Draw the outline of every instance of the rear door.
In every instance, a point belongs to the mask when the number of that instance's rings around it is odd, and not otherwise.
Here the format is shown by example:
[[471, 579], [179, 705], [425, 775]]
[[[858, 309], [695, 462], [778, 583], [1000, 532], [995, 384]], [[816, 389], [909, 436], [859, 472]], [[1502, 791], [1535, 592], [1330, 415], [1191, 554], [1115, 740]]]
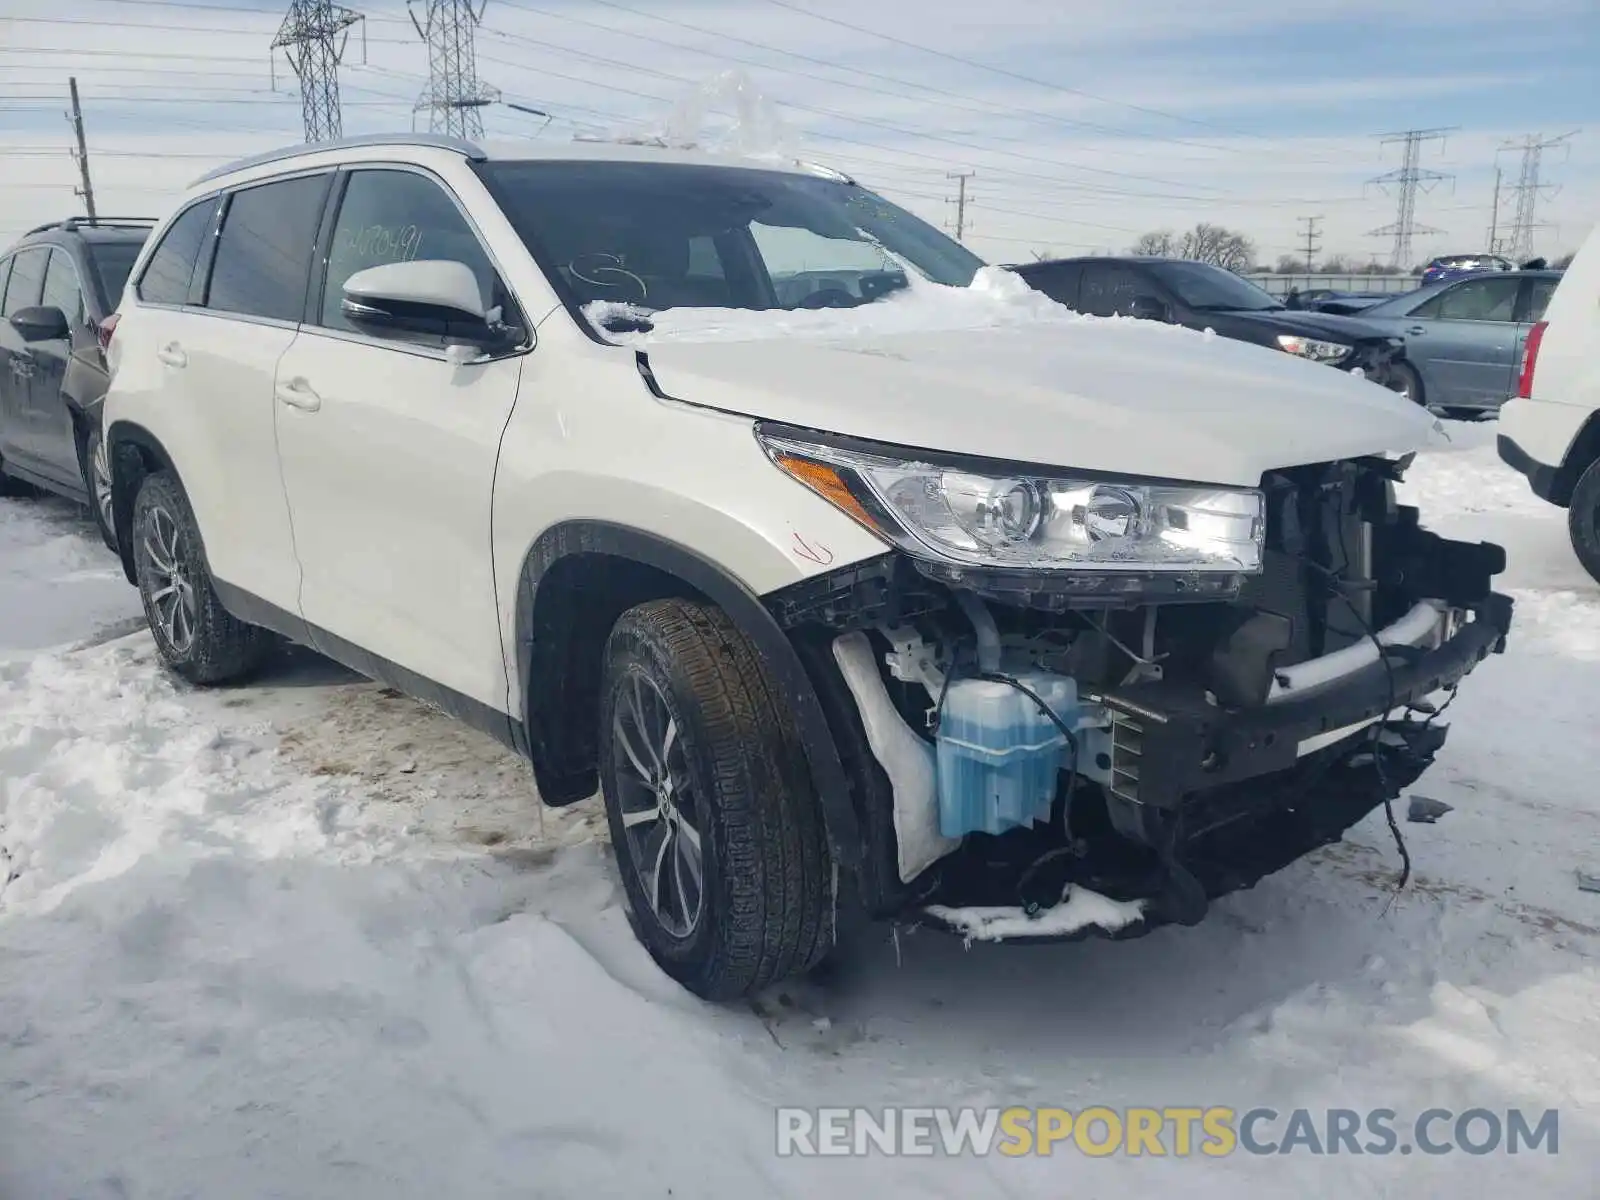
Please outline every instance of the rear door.
[[18, 466], [37, 471], [38, 465], [31, 451], [28, 412], [31, 378], [35, 367], [33, 351], [8, 319], [21, 309], [38, 305], [42, 296], [44, 279], [50, 251], [47, 246], [19, 250], [13, 256], [3, 302], [0, 308], [0, 359], [0, 456]]
[[1030, 285], [1057, 302], [1076, 310], [1079, 303], [1079, 292], [1083, 269], [1081, 264], [1069, 262], [1060, 262], [1024, 267], [1019, 271]]
[[1149, 296], [1166, 301], [1170, 306], [1170, 301], [1153, 282], [1148, 280], [1139, 272], [1121, 263], [1091, 263], [1083, 264], [1077, 309], [1083, 313], [1099, 316], [1129, 315], [1135, 296]]
[[295, 339], [306, 305], [308, 281], [332, 171], [296, 175], [240, 188], [225, 196], [209, 268], [202, 257], [194, 303], [179, 317], [179, 325], [162, 348], [174, 376], [181, 376], [182, 411], [172, 421], [183, 426], [186, 444], [178, 465], [200, 526], [214, 578], [293, 614], [298, 610], [300, 574], [279, 462], [274, 416], [274, 385], [279, 363]]
[[1517, 352], [1517, 305], [1522, 279], [1498, 273], [1465, 278], [1412, 312], [1413, 321], [1405, 327], [1408, 357], [1427, 360], [1427, 402], [1439, 406], [1496, 407], [1513, 391]]

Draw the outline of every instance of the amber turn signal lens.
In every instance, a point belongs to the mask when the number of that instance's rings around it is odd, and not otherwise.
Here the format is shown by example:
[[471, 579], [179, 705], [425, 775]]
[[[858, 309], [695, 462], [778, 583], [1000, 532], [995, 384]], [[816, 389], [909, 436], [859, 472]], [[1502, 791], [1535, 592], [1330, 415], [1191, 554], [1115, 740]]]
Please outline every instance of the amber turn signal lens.
[[837, 469], [830, 465], [780, 452], [773, 457], [777, 465], [791, 476], [870, 529], [877, 530], [877, 524], [853, 493]]

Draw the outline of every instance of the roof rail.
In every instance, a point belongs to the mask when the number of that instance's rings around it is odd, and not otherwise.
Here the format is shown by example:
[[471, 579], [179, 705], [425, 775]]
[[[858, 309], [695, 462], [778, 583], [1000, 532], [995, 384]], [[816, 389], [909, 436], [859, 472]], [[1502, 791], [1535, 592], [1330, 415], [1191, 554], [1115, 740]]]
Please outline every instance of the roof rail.
[[80, 228], [98, 228], [102, 227], [119, 228], [134, 228], [153, 227], [157, 222], [157, 218], [133, 217], [111, 217], [97, 216], [92, 220], [86, 216], [73, 216], [44, 223], [29, 230], [22, 236], [26, 237], [51, 230], [74, 231]]
[[444, 135], [409, 133], [384, 133], [357, 136], [315, 143], [305, 143], [243, 158], [217, 168], [192, 181], [190, 187], [248, 168], [332, 150], [388, 145], [443, 149], [457, 152], [475, 161], [483, 161], [487, 156], [481, 148], [472, 142]]

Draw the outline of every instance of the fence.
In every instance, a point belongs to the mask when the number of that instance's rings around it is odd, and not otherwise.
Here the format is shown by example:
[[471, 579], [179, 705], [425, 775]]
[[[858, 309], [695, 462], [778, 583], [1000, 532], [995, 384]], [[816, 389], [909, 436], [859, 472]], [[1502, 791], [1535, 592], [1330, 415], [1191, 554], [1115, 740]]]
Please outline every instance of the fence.
[[1386, 292], [1401, 293], [1416, 289], [1422, 282], [1420, 277], [1411, 275], [1331, 274], [1316, 273], [1298, 274], [1254, 273], [1245, 277], [1275, 296], [1286, 296], [1292, 287], [1302, 292], [1323, 289], [1345, 292]]

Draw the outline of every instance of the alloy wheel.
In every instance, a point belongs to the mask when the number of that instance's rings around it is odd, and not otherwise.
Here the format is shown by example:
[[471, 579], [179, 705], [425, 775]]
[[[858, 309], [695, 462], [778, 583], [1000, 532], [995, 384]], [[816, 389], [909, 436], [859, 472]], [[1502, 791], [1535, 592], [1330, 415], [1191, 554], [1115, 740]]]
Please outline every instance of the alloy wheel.
[[114, 518], [112, 494], [112, 483], [108, 454], [103, 437], [95, 437], [91, 459], [91, 482], [93, 490], [93, 500], [105, 529], [114, 530]]
[[175, 519], [165, 508], [156, 507], [149, 510], [143, 537], [143, 549], [149, 569], [148, 595], [150, 604], [160, 628], [174, 651], [185, 654], [194, 642], [196, 617], [196, 596], [193, 583], [188, 579], [183, 562], [183, 535]]
[[704, 808], [695, 794], [676, 721], [656, 683], [641, 672], [632, 671], [623, 682], [614, 710], [612, 736], [618, 787], [617, 805], [628, 846], [628, 855], [653, 914], [663, 930], [677, 938], [687, 938], [698, 925], [704, 905], [704, 863], [701, 839], [706, 827]]

